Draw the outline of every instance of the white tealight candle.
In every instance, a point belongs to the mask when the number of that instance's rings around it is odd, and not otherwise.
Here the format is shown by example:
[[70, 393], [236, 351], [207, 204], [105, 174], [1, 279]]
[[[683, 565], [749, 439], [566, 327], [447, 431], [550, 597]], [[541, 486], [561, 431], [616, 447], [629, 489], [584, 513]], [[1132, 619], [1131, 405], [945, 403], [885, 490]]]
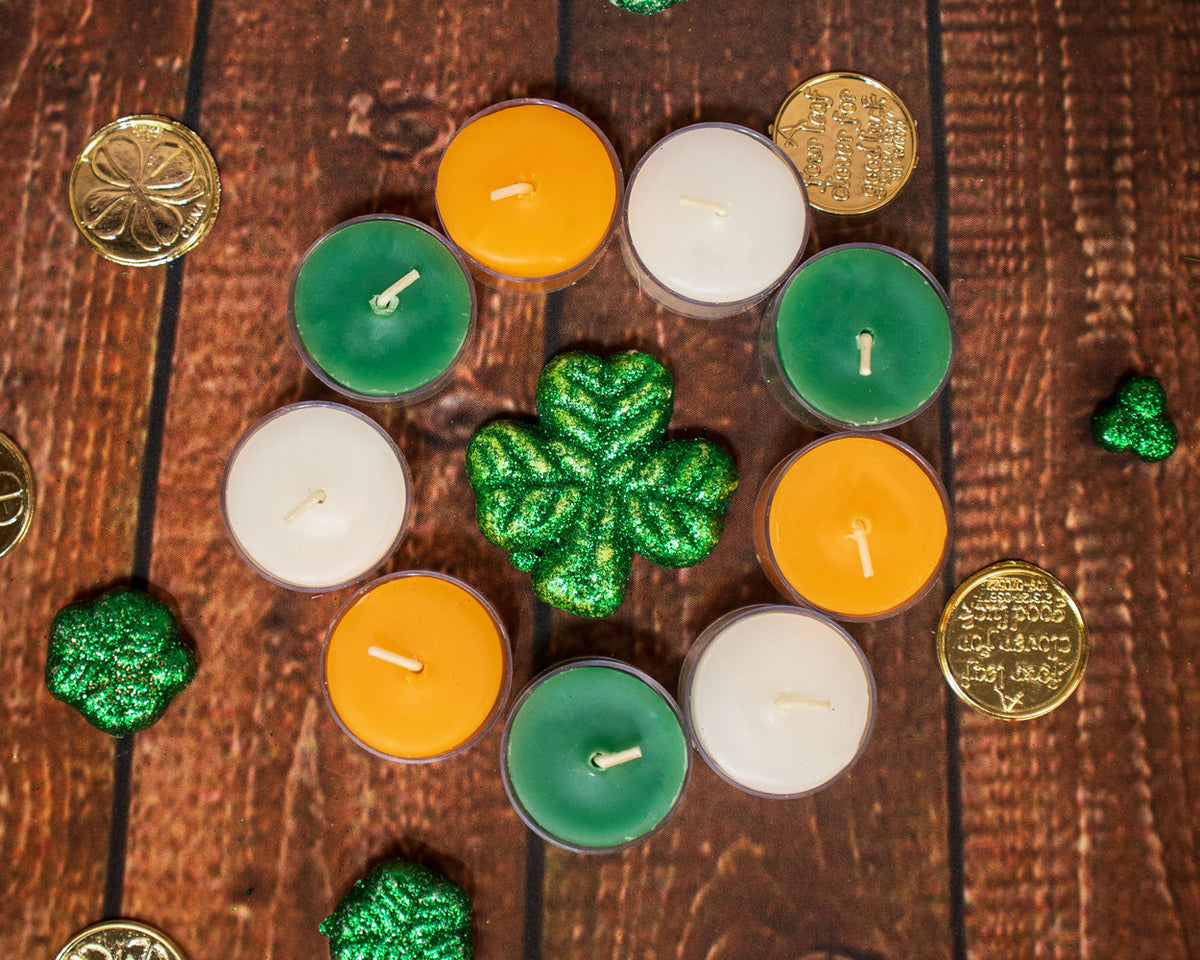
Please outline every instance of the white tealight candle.
[[720, 776], [747, 792], [778, 798], [803, 796], [823, 788], [844, 774], [862, 754], [873, 726], [876, 690], [870, 668], [858, 645], [841, 627], [810, 611], [788, 606], [753, 606], [734, 611], [712, 624], [697, 640], [686, 657], [681, 676], [681, 702], [692, 740], [705, 760]]
[[222, 494], [222, 515], [230, 538], [241, 557], [266, 578], [287, 588], [309, 592], [328, 591], [353, 582], [376, 568], [393, 551], [406, 527], [410, 507], [408, 467], [395, 443], [372, 419], [344, 405], [309, 401], [281, 408], [254, 424], [239, 441], [227, 463]]
[[744, 127], [722, 123], [708, 123], [681, 128], [653, 146], [636, 167], [629, 181], [622, 224], [622, 246], [629, 269], [643, 291], [661, 304], [686, 316], [710, 319], [728, 316], [750, 307], [768, 295], [795, 267], [806, 245], [810, 228], [810, 212], [804, 185], [792, 163], [770, 140]]

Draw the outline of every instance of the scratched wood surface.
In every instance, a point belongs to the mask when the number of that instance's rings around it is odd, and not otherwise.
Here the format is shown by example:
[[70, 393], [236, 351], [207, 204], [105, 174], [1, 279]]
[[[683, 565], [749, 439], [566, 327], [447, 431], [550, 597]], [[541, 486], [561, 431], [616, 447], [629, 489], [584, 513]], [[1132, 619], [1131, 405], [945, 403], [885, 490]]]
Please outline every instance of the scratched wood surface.
[[42, 681], [48, 623], [66, 601], [130, 577], [143, 450], [164, 272], [128, 270], [93, 256], [71, 222], [65, 197], [73, 159], [93, 130], [126, 112], [180, 113], [192, 38], [193, 4], [178, 3], [143, 11], [143, 5], [122, 0], [95, 7], [86, 1], [0, 4], [0, 304], [0, 429], [22, 446], [36, 474], [38, 505], [25, 543], [0, 562], [0, 726], [6, 743], [0, 754], [0, 858], [6, 865], [0, 893], [8, 907], [0, 924], [0, 949], [8, 956], [52, 956], [70, 933], [99, 915], [103, 898], [112, 786], [113, 743], [49, 696]]
[[[425, 0], [340, 5], [212, 1], [198, 126], [220, 162], [224, 192], [218, 228], [187, 258], [163, 443], [150, 581], [174, 602], [201, 659], [201, 674], [157, 726], [136, 738], [122, 911], [169, 929], [197, 959], [324, 956], [316, 924], [374, 861], [399, 853], [461, 881], [475, 899], [477, 956], [793, 960], [820, 948], [857, 958], [952, 957], [954, 897], [965, 896], [965, 951], [971, 958], [1189, 956], [1199, 951], [1196, 819], [1199, 684], [1192, 664], [1200, 607], [1189, 579], [1196, 547], [1197, 299], [1200, 259], [1200, 171], [1192, 143], [1200, 116], [1200, 17], [1189, 0], [942, 1], [951, 288], [961, 339], [951, 409], [958, 577], [1006, 555], [1044, 564], [1075, 589], [1093, 632], [1093, 663], [1076, 697], [1049, 717], [1012, 727], [962, 712], [962, 851], [951, 846], [959, 785], [948, 780], [943, 690], [931, 641], [941, 595], [882, 625], [853, 628], [876, 672], [881, 708], [872, 744], [850, 777], [812, 799], [780, 803], [741, 796], [699, 764], [681, 814], [656, 838], [619, 856], [586, 858], [530, 845], [499, 784], [497, 731], [464, 755], [429, 768], [388, 765], [352, 747], [323, 707], [316, 667], [325, 626], [349, 592], [311, 598], [273, 588], [240, 564], [224, 537], [217, 509], [220, 469], [239, 433], [281, 403], [330, 395], [305, 371], [287, 337], [283, 302], [296, 257], [319, 233], [348, 216], [383, 210], [434, 222], [432, 184], [440, 151], [460, 121], [493, 101], [524, 94], [559, 97], [594, 117], [614, 141], [626, 171], [661, 134], [695, 120], [728, 119], [764, 130], [782, 97], [802, 78], [829, 68], [862, 69], [901, 91], [922, 130], [922, 163], [901, 198], [874, 217], [816, 221], [821, 244], [869, 238], [934, 262], [936, 197], [930, 118], [940, 92], [928, 69], [926, 4], [694, 0], [647, 20], [590, 0], [484, 4]], [[471, 581], [496, 604], [514, 643], [517, 688], [543, 663], [579, 653], [607, 653], [637, 663], [671, 688], [689, 641], [714, 617], [743, 603], [775, 600], [754, 559], [749, 515], [766, 470], [813, 435], [784, 416], [761, 385], [754, 349], [758, 312], [714, 325], [683, 320], [639, 297], [614, 246], [588, 278], [556, 297], [481, 293], [478, 337], [447, 391], [413, 408], [368, 408], [401, 443], [417, 483], [414, 526], [388, 567], [440, 569]], [[0, 1], [0, 299], [0, 428], [27, 449], [39, 478], [40, 507], [26, 543], [0, 562], [1, 679], [0, 852], [9, 869], [0, 946], [7, 956], [46, 955], [102, 911], [113, 782], [112, 742], [48, 696], [41, 682], [46, 624], [59, 605], [130, 576], [164, 271], [122, 269], [91, 254], [71, 227], [64, 194], [71, 163], [90, 131], [124, 112], [181, 114], [196, 14], [194, 3]], [[525, 580], [475, 531], [461, 454], [473, 429], [499, 412], [529, 413], [543, 356], [570, 345], [655, 350], [677, 373], [676, 430], [718, 436], [737, 456], [742, 478], [720, 547], [697, 569], [667, 572], [637, 561], [625, 608], [601, 624], [537, 610]], [[1093, 447], [1087, 418], [1126, 370], [1162, 376], [1183, 440], [1167, 464], [1147, 467]], [[937, 462], [943, 430], [933, 411], [901, 435]], [[952, 887], [960, 853], [966, 889]]]
[[[1200, 116], [1200, 13], [1192, 3], [998, 1], [990, 4], [944, 3], [954, 286], [964, 346], [954, 383], [959, 565], [963, 574], [1004, 556], [1022, 556], [1050, 568], [1075, 590], [1092, 631], [1092, 659], [1074, 700], [1044, 719], [1014, 727], [967, 716], [962, 745], [969, 939], [975, 957], [1194, 957], [1200, 949], [1200, 887], [1197, 874], [1197, 630], [1197, 416], [1200, 412], [1197, 328], [1200, 256], [1200, 170], [1191, 140]], [[1180, 450], [1162, 465], [1147, 465], [1095, 449], [1088, 437], [1089, 416], [1128, 371], [1160, 376], [1181, 435]]]

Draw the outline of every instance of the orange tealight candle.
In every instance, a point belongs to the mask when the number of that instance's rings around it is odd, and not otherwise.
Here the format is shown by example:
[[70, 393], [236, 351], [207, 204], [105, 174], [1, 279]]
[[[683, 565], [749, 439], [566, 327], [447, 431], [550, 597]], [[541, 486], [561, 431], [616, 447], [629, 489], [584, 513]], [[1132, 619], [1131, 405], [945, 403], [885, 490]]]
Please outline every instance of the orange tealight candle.
[[437, 760], [464, 749], [485, 733], [499, 713], [511, 682], [511, 662], [505, 629], [488, 603], [469, 586], [451, 577], [429, 572], [405, 572], [375, 581], [356, 594], [340, 612], [328, 631], [324, 656], [325, 691], [333, 715], [346, 733], [364, 748], [386, 758], [408, 762]]
[[766, 479], [756, 506], [755, 527], [757, 554], [765, 572], [779, 590], [796, 600], [843, 620], [871, 620], [893, 615], [916, 601], [933, 581], [945, 560], [949, 541], [949, 509], [944, 488], [926, 461], [909, 447], [886, 436], [843, 433], [822, 438], [782, 461]]
[[525, 99], [500, 103], [472, 117], [457, 133], [444, 153], [437, 175], [435, 202], [446, 235], [460, 248], [478, 279], [492, 285], [538, 291], [556, 289], [575, 281], [594, 265], [611, 234], [619, 207], [623, 178], [611, 143], [590, 120], [571, 108], [552, 101]]

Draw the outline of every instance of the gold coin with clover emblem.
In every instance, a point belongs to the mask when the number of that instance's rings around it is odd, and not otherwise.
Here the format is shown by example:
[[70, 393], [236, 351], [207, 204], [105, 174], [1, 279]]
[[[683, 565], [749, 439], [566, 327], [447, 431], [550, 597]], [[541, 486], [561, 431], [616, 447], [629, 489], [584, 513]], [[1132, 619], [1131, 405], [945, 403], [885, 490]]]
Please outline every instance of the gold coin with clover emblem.
[[99, 923], [87, 928], [75, 935], [60, 951], [56, 960], [185, 960], [183, 953], [166, 935], [144, 924], [129, 920], [118, 920]]
[[29, 528], [32, 518], [34, 506], [34, 489], [31, 468], [23, 453], [10, 438], [0, 433], [0, 558], [8, 553], [23, 539]]
[[212, 228], [219, 209], [220, 187], [216, 164], [207, 146], [193, 130], [169, 118], [151, 115], [134, 115], [115, 120], [93, 134], [77, 160], [71, 175], [69, 196], [73, 220], [86, 240], [105, 258], [124, 265], [149, 266], [169, 262], [196, 246]]

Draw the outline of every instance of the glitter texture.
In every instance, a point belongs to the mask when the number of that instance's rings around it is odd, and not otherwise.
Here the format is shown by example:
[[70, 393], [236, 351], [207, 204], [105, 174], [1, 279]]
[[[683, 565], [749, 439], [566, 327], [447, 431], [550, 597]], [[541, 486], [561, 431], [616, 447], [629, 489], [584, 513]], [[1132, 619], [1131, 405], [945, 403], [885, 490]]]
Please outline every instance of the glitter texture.
[[61, 609], [51, 623], [45, 682], [52, 695], [77, 709], [92, 725], [113, 736], [125, 736], [150, 726], [164, 714], [172, 698], [194, 678], [197, 664], [189, 647], [180, 639], [177, 623], [169, 608], [143, 591], [122, 588], [107, 592], [94, 601], [75, 602]]
[[613, 5], [630, 12], [646, 15], [658, 14], [682, 0], [609, 0]]
[[320, 924], [320, 932], [330, 938], [331, 960], [471, 960], [473, 953], [471, 937], [471, 902], [462, 888], [424, 867], [404, 860], [395, 859], [379, 864], [364, 879], [357, 881], [332, 914]]
[[1093, 435], [1099, 446], [1112, 451], [1134, 453], [1144, 461], [1153, 462], [1164, 460], [1174, 451], [1178, 441], [1178, 431], [1165, 409], [1165, 391], [1157, 379], [1147, 376], [1132, 376], [1123, 382], [1111, 401], [1100, 408], [1093, 418]]
[[737, 470], [729, 454], [705, 439], [669, 440], [664, 436], [673, 408], [673, 381], [663, 364], [648, 354], [631, 350], [605, 359], [579, 351], [556, 356], [541, 372], [536, 401], [540, 424], [495, 421], [476, 432], [467, 450], [467, 474], [476, 493], [478, 524], [488, 540], [509, 552], [513, 565], [531, 573], [534, 591], [541, 600], [584, 617], [605, 617], [619, 608], [623, 600], [634, 551], [662, 566], [676, 568], [694, 565], [710, 554], [721, 536], [724, 510], [737, 485]]

